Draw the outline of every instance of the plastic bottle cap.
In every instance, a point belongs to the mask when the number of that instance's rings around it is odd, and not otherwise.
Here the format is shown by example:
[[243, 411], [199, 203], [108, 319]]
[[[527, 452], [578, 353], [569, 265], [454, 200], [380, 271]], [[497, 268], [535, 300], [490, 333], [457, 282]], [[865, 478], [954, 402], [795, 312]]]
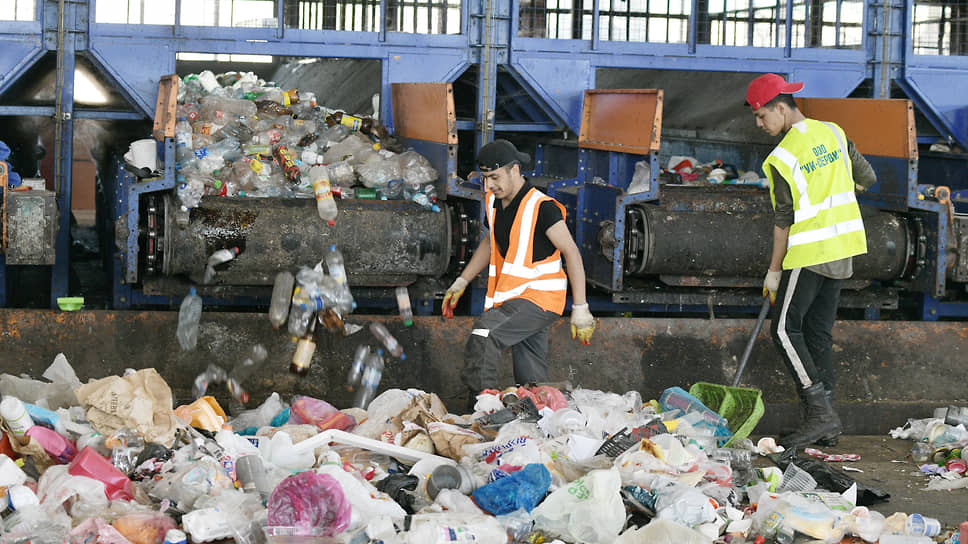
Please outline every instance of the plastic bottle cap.
[[402, 361], [406, 359], [406, 355], [405, 353], [401, 353], [400, 358], [401, 362]]
[[335, 244], [331, 244], [329, 247], [330, 252], [331, 251], [335, 251], [336, 250], [336, 246]]
[[196, 294], [196, 288], [191, 286], [189, 294], [191, 296], [195, 296]]
[[335, 220], [330, 219], [329, 221], [328, 219], [328, 225], [331, 226], [335, 226]]

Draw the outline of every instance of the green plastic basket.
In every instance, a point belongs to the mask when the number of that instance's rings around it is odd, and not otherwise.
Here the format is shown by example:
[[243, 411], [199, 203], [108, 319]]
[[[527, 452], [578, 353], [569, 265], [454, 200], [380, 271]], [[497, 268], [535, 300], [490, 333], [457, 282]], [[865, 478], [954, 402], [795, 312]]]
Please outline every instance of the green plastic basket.
[[733, 387], [703, 382], [697, 382], [690, 387], [689, 393], [699, 399], [705, 406], [721, 415], [728, 421], [730, 429], [734, 434], [732, 438], [725, 443], [723, 447], [729, 447], [733, 443], [749, 436], [758, 423], [765, 411], [760, 389]]

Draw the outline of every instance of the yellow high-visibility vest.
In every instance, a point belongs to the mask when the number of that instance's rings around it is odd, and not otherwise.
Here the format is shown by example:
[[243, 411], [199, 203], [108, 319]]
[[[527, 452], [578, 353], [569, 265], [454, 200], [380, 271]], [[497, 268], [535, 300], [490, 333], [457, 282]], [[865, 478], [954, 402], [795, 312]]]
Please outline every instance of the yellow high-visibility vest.
[[773, 174], [774, 168], [790, 186], [794, 210], [794, 222], [790, 228], [786, 255], [782, 264], [784, 270], [827, 263], [867, 252], [866, 237], [860, 210], [855, 197], [850, 158], [847, 152], [846, 136], [841, 128], [833, 123], [807, 119], [793, 125], [780, 143], [764, 162], [763, 168], [769, 180], [772, 203], [776, 206]]

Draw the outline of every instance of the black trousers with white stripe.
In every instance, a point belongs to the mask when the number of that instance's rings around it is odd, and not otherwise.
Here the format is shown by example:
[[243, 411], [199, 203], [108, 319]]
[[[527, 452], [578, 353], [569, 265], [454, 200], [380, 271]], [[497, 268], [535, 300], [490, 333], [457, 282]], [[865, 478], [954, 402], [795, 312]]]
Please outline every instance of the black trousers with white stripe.
[[817, 382], [824, 382], [825, 389], [832, 390], [835, 382], [832, 353], [832, 329], [836, 316], [841, 285], [841, 280], [827, 278], [804, 268], [783, 271], [776, 301], [772, 310], [771, 335], [788, 369], [799, 388], [806, 388]]

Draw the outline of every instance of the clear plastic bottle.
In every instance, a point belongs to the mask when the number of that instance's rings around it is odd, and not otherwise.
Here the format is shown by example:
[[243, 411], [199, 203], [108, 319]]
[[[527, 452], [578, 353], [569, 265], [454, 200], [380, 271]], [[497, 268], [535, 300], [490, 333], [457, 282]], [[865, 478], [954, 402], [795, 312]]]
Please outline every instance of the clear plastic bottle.
[[372, 334], [381, 341], [381, 342], [386, 348], [388, 353], [402, 360], [406, 358], [402, 346], [381, 322], [373, 321], [370, 325], [370, 329]]
[[400, 286], [395, 289], [395, 293], [398, 305], [399, 313], [405, 326], [410, 327], [413, 323], [413, 316], [410, 298], [407, 287], [403, 286]]
[[255, 103], [249, 100], [215, 96], [208, 96], [200, 100], [201, 107], [199, 114], [199, 118], [205, 120], [217, 120], [221, 119], [227, 122], [237, 117], [246, 117], [250, 118], [257, 115], [257, 107]]
[[366, 345], [359, 345], [356, 350], [347, 376], [346, 387], [349, 392], [353, 392], [359, 384], [366, 364], [366, 360], [370, 353], [370, 347]]
[[325, 258], [326, 263], [329, 274], [339, 285], [346, 285], [346, 274], [344, 260], [343, 256], [336, 245], [330, 245], [329, 250]]
[[292, 303], [289, 314], [288, 330], [291, 335], [295, 337], [301, 337], [305, 334], [308, 327], [316, 310], [306, 304], [305, 300], [312, 300], [307, 298], [303, 299], [303, 287], [297, 286], [293, 291]]
[[421, 192], [416, 192], [411, 199], [411, 200], [427, 210], [431, 210], [435, 212], [439, 212], [440, 210], [439, 206], [431, 202], [427, 196]]
[[208, 259], [204, 279], [205, 284], [210, 283], [216, 274], [215, 267], [219, 265], [232, 260], [238, 255], [240, 251], [238, 247], [234, 247], [226, 249], [221, 249], [214, 252]]
[[328, 169], [326, 166], [313, 166], [310, 170], [309, 174], [311, 179], [317, 204], [317, 210], [320, 218], [328, 222], [330, 226], [335, 225], [335, 220], [338, 213], [338, 209], [333, 196], [330, 185]]
[[370, 401], [373, 399], [381, 381], [384, 368], [383, 353], [383, 349], [378, 349], [374, 352], [371, 352], [367, 358], [360, 382], [360, 386], [355, 398], [354, 406], [359, 408], [366, 409]]
[[255, 344], [246, 358], [234, 366], [227, 378], [227, 386], [234, 399], [244, 404], [248, 403], [249, 399], [249, 394], [242, 386], [242, 382], [260, 367], [267, 357], [267, 352], [265, 348], [262, 344]]
[[198, 339], [199, 326], [202, 309], [202, 300], [196, 293], [196, 289], [192, 287], [189, 293], [183, 300], [180, 306], [177, 333], [176, 335], [182, 350], [190, 350], [195, 349]]
[[294, 278], [291, 272], [287, 271], [277, 273], [274, 283], [268, 315], [273, 328], [278, 330], [285, 321], [288, 314], [294, 283]]

